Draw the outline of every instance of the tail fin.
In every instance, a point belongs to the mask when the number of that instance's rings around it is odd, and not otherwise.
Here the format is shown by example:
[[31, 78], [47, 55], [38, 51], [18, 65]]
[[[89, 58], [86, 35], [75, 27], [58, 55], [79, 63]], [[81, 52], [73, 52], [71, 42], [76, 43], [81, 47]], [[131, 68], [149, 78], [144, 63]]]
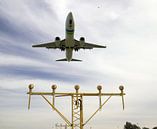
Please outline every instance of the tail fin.
[[[64, 59], [59, 59], [55, 61], [68, 61], [65, 57]], [[73, 61], [80, 61], [81, 62], [83, 60], [75, 59], [70, 60]]]

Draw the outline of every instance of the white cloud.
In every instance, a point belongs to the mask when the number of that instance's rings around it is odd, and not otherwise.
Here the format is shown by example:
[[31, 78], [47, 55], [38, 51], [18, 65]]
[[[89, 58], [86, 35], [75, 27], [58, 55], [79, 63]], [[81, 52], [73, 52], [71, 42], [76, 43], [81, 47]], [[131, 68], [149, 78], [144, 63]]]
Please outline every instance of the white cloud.
[[[11, 23], [15, 22], [18, 25], [24, 26], [23, 29], [30, 28], [36, 29], [35, 31], [40, 31], [41, 35], [40, 39], [36, 42], [50, 40], [57, 36], [64, 37], [64, 30], [65, 18], [69, 11], [72, 11], [75, 19], [76, 27], [76, 38], [83, 36], [90, 42], [97, 42], [103, 45], [107, 45], [109, 47], [105, 49], [97, 49], [89, 51], [80, 51], [73, 56], [84, 60], [82, 63], [56, 63], [54, 60], [60, 57], [64, 56], [64, 54], [54, 50], [53, 52], [40, 49], [30, 49], [34, 52], [33, 58], [27, 58], [27, 52], [31, 47], [31, 43], [19, 44], [19, 39], [10, 38], [7, 34], [7, 32], [1, 32], [3, 37], [0, 38], [0, 42], [6, 41], [12, 45], [28, 48], [25, 51], [25, 56], [22, 55], [18, 56], [19, 53], [12, 55], [8, 52], [4, 53], [1, 48], [0, 66], [10, 65], [11, 68], [14, 65], [34, 67], [49, 68], [40, 70], [52, 73], [57, 71], [62, 74], [68, 75], [69, 78], [76, 76], [80, 78], [84, 78], [87, 81], [82, 81], [74, 80], [74, 82], [66, 82], [53, 79], [51, 83], [49, 80], [29, 79], [28, 78], [24, 79], [15, 76], [11, 78], [1, 75], [1, 88], [6, 89], [15, 89], [24, 91], [29, 83], [34, 83], [37, 85], [36, 90], [48, 90], [52, 82], [55, 83], [59, 86], [58, 90], [73, 91], [73, 84], [79, 82], [82, 91], [96, 91], [96, 85], [100, 83], [104, 86], [104, 91], [118, 91], [118, 85], [125, 85], [126, 95], [126, 110], [121, 113], [121, 103], [119, 98], [115, 99], [113, 98], [108, 107], [101, 112], [91, 123], [100, 124], [100, 129], [103, 128], [103, 122], [106, 121], [107, 128], [117, 128], [117, 126], [122, 127], [125, 121], [131, 121], [141, 123], [142, 125], [146, 124], [150, 127], [155, 126], [156, 112], [156, 84], [157, 67], [156, 52], [157, 45], [156, 44], [157, 39], [156, 36], [157, 30], [156, 1], [154, 0], [125, 1], [121, 0], [117, 2], [116, 0], [96, 1], [92, 2], [86, 1], [56, 1], [58, 0], [40, 2], [36, 6], [36, 2], [14, 0], [14, 2], [10, 1], [1, 2], [1, 9], [6, 17]], [[25, 118], [25, 122], [22, 122], [22, 124], [30, 123], [29, 128], [35, 128], [28, 118], [31, 114], [27, 115], [24, 111], [16, 118], [16, 122], [9, 118], [9, 125], [5, 119], [10, 113], [14, 115], [11, 108], [8, 114], [4, 107], [0, 114], [3, 112], [4, 117], [0, 119], [0, 122], [3, 128], [9, 128], [14, 123], [14, 128], [18, 128], [22, 126], [15, 123], [22, 118]], [[51, 117], [48, 112], [43, 118], [37, 118], [33, 121], [42, 121], [47, 118]], [[90, 103], [94, 107], [97, 101]], [[39, 58], [41, 52], [41, 57], [45, 57], [47, 59]], [[34, 115], [39, 114], [33, 110]], [[45, 124], [44, 125], [37, 128], [43, 128]], [[56, 120], [54, 116], [52, 120]], [[113, 124], [118, 121], [115, 126]], [[18, 44], [15, 43], [17, 39]], [[46, 122], [49, 124], [50, 120]], [[44, 38], [51, 37], [48, 39]]]

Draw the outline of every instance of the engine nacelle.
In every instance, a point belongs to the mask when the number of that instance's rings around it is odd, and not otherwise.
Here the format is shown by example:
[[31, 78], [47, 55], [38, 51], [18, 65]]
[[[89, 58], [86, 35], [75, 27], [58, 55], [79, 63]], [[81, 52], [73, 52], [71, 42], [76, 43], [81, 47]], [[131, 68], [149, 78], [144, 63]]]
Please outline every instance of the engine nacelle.
[[81, 37], [80, 40], [80, 46], [83, 47], [85, 42], [85, 38], [83, 37]]
[[56, 47], [59, 47], [60, 45], [60, 37], [56, 37], [55, 39], [55, 43]]
[[56, 37], [55, 40], [56, 41], [60, 41], [60, 37]]

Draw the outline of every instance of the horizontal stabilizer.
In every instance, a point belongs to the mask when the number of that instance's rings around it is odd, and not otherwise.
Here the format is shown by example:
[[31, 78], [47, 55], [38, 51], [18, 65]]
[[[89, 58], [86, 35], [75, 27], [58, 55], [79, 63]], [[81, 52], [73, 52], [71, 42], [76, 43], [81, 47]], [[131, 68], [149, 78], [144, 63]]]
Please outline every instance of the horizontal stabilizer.
[[[59, 59], [55, 61], [68, 61], [65, 57], [64, 59]], [[83, 60], [75, 59], [70, 60], [73, 61], [81, 61]]]
[[81, 61], [83, 60], [75, 59], [70, 60], [73, 61]]
[[63, 59], [59, 59], [55, 61], [67, 61], [67, 59], [65, 58]]

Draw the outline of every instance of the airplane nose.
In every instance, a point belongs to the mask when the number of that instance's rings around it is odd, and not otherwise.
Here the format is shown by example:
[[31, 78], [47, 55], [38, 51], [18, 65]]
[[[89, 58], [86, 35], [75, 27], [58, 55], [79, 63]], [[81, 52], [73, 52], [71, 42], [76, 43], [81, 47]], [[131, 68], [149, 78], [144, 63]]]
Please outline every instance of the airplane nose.
[[71, 17], [72, 17], [72, 12], [69, 12], [68, 16]]
[[66, 20], [66, 29], [70, 30], [74, 30], [74, 22], [72, 12], [69, 12]]

